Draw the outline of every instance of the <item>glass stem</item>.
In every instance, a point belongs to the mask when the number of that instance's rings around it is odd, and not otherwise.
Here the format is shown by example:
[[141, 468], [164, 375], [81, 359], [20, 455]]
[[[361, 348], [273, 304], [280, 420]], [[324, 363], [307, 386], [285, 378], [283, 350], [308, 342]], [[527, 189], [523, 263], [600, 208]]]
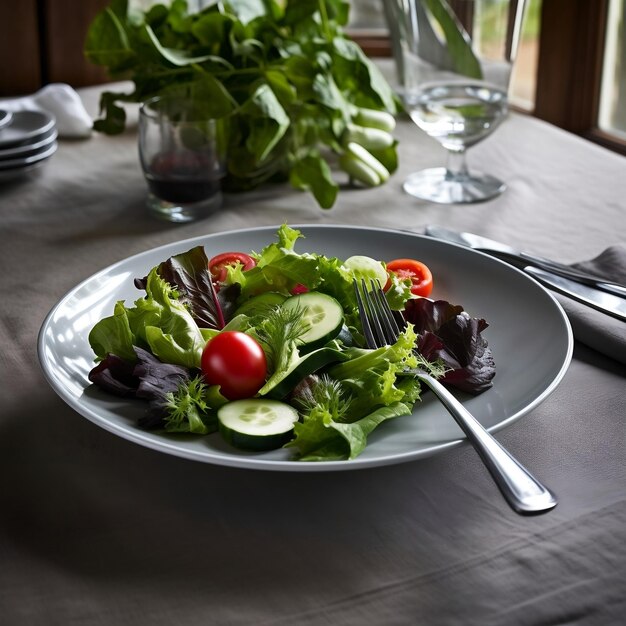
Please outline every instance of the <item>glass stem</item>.
[[463, 149], [458, 151], [448, 151], [446, 169], [446, 177], [451, 180], [469, 178], [469, 173], [466, 157], [466, 151]]

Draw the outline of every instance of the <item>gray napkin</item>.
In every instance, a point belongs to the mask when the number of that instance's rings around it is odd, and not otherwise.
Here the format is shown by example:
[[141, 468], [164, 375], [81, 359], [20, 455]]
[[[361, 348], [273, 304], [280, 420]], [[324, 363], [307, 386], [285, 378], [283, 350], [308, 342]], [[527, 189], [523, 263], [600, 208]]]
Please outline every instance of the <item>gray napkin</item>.
[[[620, 362], [626, 364], [626, 323], [561, 295], [554, 293], [563, 307], [571, 323], [575, 339], [583, 344]], [[598, 256], [588, 261], [572, 264], [573, 267], [626, 286], [626, 244], [618, 244], [608, 248]]]

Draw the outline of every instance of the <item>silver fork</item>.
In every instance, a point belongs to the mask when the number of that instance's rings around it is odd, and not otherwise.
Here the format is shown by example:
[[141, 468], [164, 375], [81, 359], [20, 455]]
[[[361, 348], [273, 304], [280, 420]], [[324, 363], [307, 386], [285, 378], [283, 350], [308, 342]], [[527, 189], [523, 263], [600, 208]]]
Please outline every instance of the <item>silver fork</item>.
[[[554, 494], [540, 482], [526, 469], [500, 444], [494, 439], [453, 394], [427, 372], [420, 369], [412, 369], [406, 371], [430, 388], [459, 425], [480, 456], [506, 500], [514, 511], [523, 515], [529, 515], [547, 512], [556, 506], [557, 500]], [[354, 285], [359, 312], [366, 342], [369, 348], [375, 349], [395, 342], [406, 323], [400, 312], [391, 310], [379, 283], [372, 280], [369, 289], [363, 279], [360, 284], [354, 280]]]

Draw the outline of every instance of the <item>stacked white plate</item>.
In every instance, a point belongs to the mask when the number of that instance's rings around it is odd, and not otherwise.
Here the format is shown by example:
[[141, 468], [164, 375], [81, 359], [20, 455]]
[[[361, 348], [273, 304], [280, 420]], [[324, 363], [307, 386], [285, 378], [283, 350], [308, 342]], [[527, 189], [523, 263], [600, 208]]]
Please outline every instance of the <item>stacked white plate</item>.
[[57, 131], [54, 117], [47, 112], [26, 110], [12, 113], [0, 110], [0, 182], [18, 177], [41, 165], [55, 153], [57, 148]]

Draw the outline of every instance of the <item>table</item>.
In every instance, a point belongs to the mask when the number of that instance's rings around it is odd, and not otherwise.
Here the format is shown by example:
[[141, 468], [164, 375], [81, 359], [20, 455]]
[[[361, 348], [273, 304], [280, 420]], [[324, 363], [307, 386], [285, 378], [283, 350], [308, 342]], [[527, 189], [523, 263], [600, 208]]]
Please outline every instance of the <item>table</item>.
[[[109, 264], [152, 247], [201, 234], [260, 225], [311, 223], [363, 224], [420, 231], [429, 222], [479, 233], [567, 263], [592, 258], [609, 245], [626, 241], [626, 159], [530, 117], [513, 113], [493, 136], [469, 152], [470, 165], [506, 179], [509, 189], [499, 198], [483, 205], [441, 207], [404, 195], [400, 185], [409, 171], [444, 162], [444, 151], [405, 120], [399, 126], [401, 168], [385, 186], [367, 191], [343, 189], [332, 211], [321, 211], [309, 196], [280, 186], [228, 198], [222, 211], [200, 222], [175, 226], [152, 220], [143, 209], [145, 186], [139, 166], [132, 106], [129, 129], [123, 136], [61, 142], [57, 155], [30, 181], [0, 187], [1, 312], [0, 317], [0, 484], [0, 615], [4, 624], [53, 624], [382, 625], [619, 624], [626, 610], [626, 366], [577, 342], [569, 371], [556, 391], [528, 415], [497, 434], [498, 439], [559, 494], [560, 504], [546, 516], [519, 518], [507, 506], [469, 444], [417, 462], [353, 472], [298, 474], [253, 471], [193, 463], [132, 444], [94, 426], [67, 407], [45, 382], [36, 355], [36, 335], [49, 309], [74, 285]], [[89, 111], [96, 114], [99, 87], [80, 91]]]

